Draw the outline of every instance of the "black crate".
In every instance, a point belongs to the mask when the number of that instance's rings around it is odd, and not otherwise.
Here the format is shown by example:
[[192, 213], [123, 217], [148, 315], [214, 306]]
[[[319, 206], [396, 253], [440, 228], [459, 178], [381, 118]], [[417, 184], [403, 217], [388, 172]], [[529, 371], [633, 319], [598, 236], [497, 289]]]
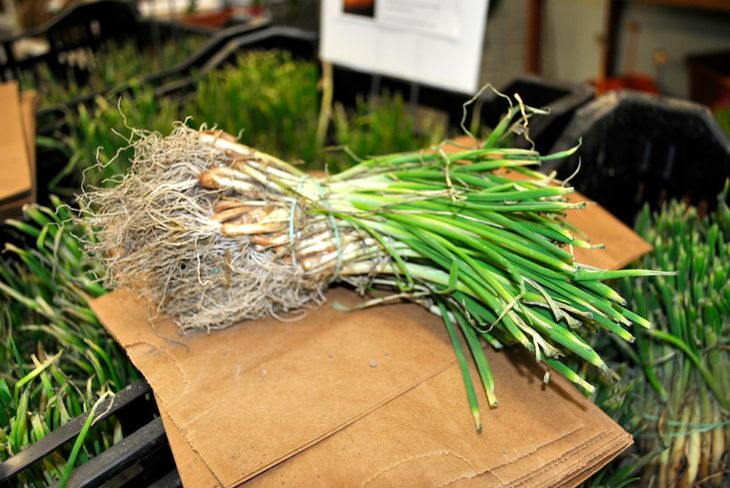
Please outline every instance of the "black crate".
[[[223, 68], [236, 62], [240, 54], [250, 51], [275, 49], [290, 52], [294, 58], [312, 60], [316, 59], [318, 46], [318, 33], [291, 27], [270, 26], [244, 29], [239, 26], [222, 31], [201, 50], [190, 59], [181, 65], [162, 72], [153, 74], [141, 80], [140, 84], [153, 87], [155, 95], [159, 97], [188, 92], [194, 87], [198, 78], [202, 75]], [[106, 96], [119, 95], [132, 88], [124, 87]], [[93, 103], [93, 97], [86, 97], [78, 103]], [[60, 124], [52, 129], [64, 131], [64, 127]]]
[[[540, 108], [549, 107], [551, 114], [532, 118], [530, 122], [530, 136], [537, 150], [544, 151], [550, 148], [562, 131], [576, 109], [588, 102], [594, 97], [594, 90], [587, 85], [552, 81], [534, 76], [520, 76], [498, 90], [512, 97], [517, 92], [527, 105]], [[398, 93], [415, 105], [420, 105], [440, 111], [446, 115], [451, 130], [456, 133], [460, 130], [460, 126], [463, 115], [463, 106], [471, 97], [460, 93], [387, 76], [381, 76], [338, 66], [334, 70], [335, 99], [347, 105], [353, 105], [357, 97], [363, 94], [375, 94], [385, 91], [392, 93]], [[487, 89], [478, 100], [482, 103], [480, 118], [482, 125], [490, 128], [494, 127], [509, 108], [506, 100]], [[530, 145], [529, 141], [520, 138], [515, 141], [515, 146], [526, 147]]]
[[217, 69], [236, 61], [237, 56], [241, 53], [254, 50], [280, 50], [289, 52], [296, 59], [316, 60], [318, 54], [319, 36], [317, 32], [304, 30], [292, 27], [273, 26], [262, 30], [237, 37], [228, 41], [218, 52], [212, 54], [202, 68], [204, 72]]
[[[414, 107], [421, 106], [439, 111], [447, 117], [449, 129], [453, 134], [458, 134], [463, 113], [463, 106], [471, 97], [460, 93], [387, 76], [383, 76], [335, 65], [333, 69], [334, 102], [342, 103], [345, 107], [354, 107], [358, 98], [386, 93], [399, 94]], [[508, 95], [519, 94], [528, 105], [542, 108], [549, 107], [550, 114], [533, 117], [530, 122], [530, 135], [538, 150], [545, 151], [551, 147], [576, 110], [593, 99], [595, 92], [589, 85], [551, 81], [538, 77], [523, 76], [514, 80], [499, 90]], [[210, 54], [205, 62], [196, 65], [198, 74], [214, 71], [236, 62], [240, 54], [247, 51], [275, 49], [289, 52], [297, 59], [318, 60], [319, 33], [292, 27], [273, 26], [255, 32], [235, 37], [222, 46], [218, 52]], [[482, 107], [480, 116], [483, 125], [493, 128], [508, 109], [507, 101], [487, 89], [481, 97]], [[164, 96], [177, 92], [187, 92], [196, 84], [193, 76], [166, 77], [170, 82], [159, 85], [155, 95]], [[531, 143], [520, 138], [515, 142], [526, 147]]]
[[[109, 86], [103, 91], [71, 99], [60, 105], [41, 108], [35, 112], [38, 122], [38, 128], [36, 132], [41, 135], [50, 135], [64, 126], [67, 113], [76, 111], [79, 105], [92, 106], [98, 96], [104, 96], [108, 98], [125, 93], [134, 86], [159, 86], [176, 79], [188, 77], [195, 71], [200, 69], [224, 46], [232, 39], [269, 27], [266, 22], [249, 25], [241, 24], [213, 32], [201, 28], [169, 23], [170, 31], [164, 38], [157, 36], [152, 45], [159, 46], [162, 40], [187, 35], [180, 32], [209, 34], [209, 39], [195, 52], [187, 59], [175, 66], [155, 72], [142, 75], [132, 84], [127, 82], [117, 86]], [[143, 36], [136, 41], [142, 46], [146, 37]], [[158, 22], [149, 22], [151, 26]]]
[[[393, 77], [374, 74], [334, 64], [333, 71], [334, 100], [348, 107], [354, 106], [358, 97], [381, 94], [385, 92], [402, 94], [403, 98], [413, 104], [437, 110], [447, 115], [450, 128], [458, 132], [463, 113], [463, 104], [472, 98], [461, 93]], [[577, 108], [593, 99], [595, 92], [589, 85], [547, 80], [536, 76], [521, 76], [499, 90], [511, 96], [518, 92], [526, 104], [537, 107], [550, 107], [550, 115], [534, 117], [530, 123], [531, 137], [535, 142], [538, 150], [545, 150], [551, 147]], [[255, 49], [276, 49], [288, 51], [299, 59], [318, 60], [319, 35], [315, 32], [291, 27], [279, 27], [275, 26], [252, 34], [233, 39], [204, 65], [203, 71], [214, 70], [234, 61], [239, 53]], [[508, 108], [507, 103], [489, 90], [480, 97], [483, 104], [480, 120], [488, 127], [494, 127]], [[180, 81], [177, 87], [192, 86], [191, 82]], [[171, 84], [165, 89], [172, 89], [176, 84]]]
[[713, 209], [725, 181], [730, 175], [730, 143], [706, 107], [695, 103], [677, 99], [656, 97], [635, 92], [615, 92], [597, 99], [579, 110], [551, 150], [562, 151], [583, 142], [576, 154], [566, 160], [553, 162], [544, 167], [544, 171], [556, 169], [560, 178], [565, 178], [577, 171], [580, 160], [581, 167], [571, 182], [580, 192], [600, 203], [625, 223], [632, 225], [636, 215], [645, 202], [656, 208], [669, 199], [683, 199], [702, 208]]
[[[68, 9], [48, 23], [40, 27], [26, 31], [20, 34], [0, 39], [0, 81], [18, 79], [22, 71], [33, 71], [39, 63], [45, 62], [55, 74], [63, 75], [69, 67], [74, 68], [74, 53], [89, 49], [94, 51], [110, 40], [120, 40], [132, 38], [142, 46], [157, 45], [163, 40], [189, 34], [212, 35], [212, 30], [168, 22], [143, 19], [132, 2], [117, 0], [100, 0], [90, 3], [82, 3]], [[30, 39], [38, 39], [46, 41], [48, 48], [45, 52], [19, 57], [18, 52], [18, 42]]]
[[[131, 39], [140, 47], [147, 46], [157, 48], [165, 41], [191, 35], [212, 36], [211, 30], [179, 25], [174, 23], [143, 19], [133, 3], [117, 0], [100, 0], [90, 3], [82, 3], [68, 9], [43, 26], [0, 39], [0, 81], [18, 80], [23, 75], [37, 79], [39, 66], [45, 64], [52, 74], [60, 79], [65, 79], [71, 72], [81, 85], [91, 75], [90, 66], [84, 61], [107, 42]], [[50, 134], [64, 117], [64, 110], [85, 100], [77, 98], [58, 106], [41, 108], [36, 112], [38, 134]], [[19, 44], [29, 40], [39, 40], [47, 44], [47, 49], [40, 53], [19, 56]], [[84, 98], [91, 100], [98, 92]]]
[[[124, 435], [121, 441], [74, 470], [69, 481], [69, 486], [80, 487], [94, 487], [106, 485], [135, 487], [139, 486], [174, 487], [181, 486], [169, 445], [150, 387], [144, 380], [137, 380], [96, 408], [98, 420], [114, 415], [121, 423]], [[72, 444], [78, 435], [87, 417], [86, 413], [72, 420], [14, 456], [0, 464], [0, 487], [13, 486], [19, 474], [63, 446]]]
[[[78, 55], [96, 51], [108, 41], [133, 40], [140, 49], [151, 47], [158, 50], [162, 43], [192, 35], [208, 37], [208, 41], [188, 59], [177, 66], [154, 73], [141, 73], [137, 83], [155, 86], [175, 77], [188, 75], [191, 71], [200, 68], [215, 53], [232, 38], [267, 27], [268, 23], [242, 24], [220, 30], [142, 18], [133, 3], [119, 0], [100, 0], [90, 3], [80, 4], [67, 10], [46, 25], [17, 35], [0, 39], [0, 81], [19, 79], [22, 73], [36, 77], [39, 64], [44, 63], [54, 75], [62, 79], [72, 72], [75, 79], [81, 82], [90, 76], [90, 66], [77, 62], [84, 57]], [[127, 83], [120, 86], [110, 86], [99, 92], [69, 100], [59, 105], [40, 108], [36, 114], [39, 134], [49, 135], [63, 124], [66, 110], [73, 110], [80, 104], [90, 104], [98, 96], [122, 91], [128, 87]], [[17, 44], [27, 39], [43, 39], [48, 45], [48, 50], [42, 53], [19, 58]]]

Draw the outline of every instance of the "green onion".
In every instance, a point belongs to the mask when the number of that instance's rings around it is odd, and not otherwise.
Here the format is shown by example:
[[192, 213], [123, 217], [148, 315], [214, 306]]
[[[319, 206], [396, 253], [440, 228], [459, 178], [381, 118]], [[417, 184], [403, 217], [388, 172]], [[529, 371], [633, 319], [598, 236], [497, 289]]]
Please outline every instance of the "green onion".
[[[135, 159], [130, 172], [118, 186], [87, 193], [81, 201], [85, 223], [96, 230], [98, 240], [86, 248], [108, 267], [108, 285], [136, 287], [171, 315], [184, 330], [221, 328], [241, 320], [282, 314], [321, 302], [323, 290], [333, 282], [347, 282], [362, 290], [378, 285], [431, 308], [443, 317], [459, 360], [472, 413], [479, 429], [478, 405], [458, 334], [462, 334], [472, 355], [490, 405], [496, 403], [493, 380], [478, 337], [495, 344], [519, 343], [584, 389], [593, 389], [564, 363], [565, 356], [575, 356], [604, 371], [607, 364], [579, 334], [580, 330], [606, 329], [629, 341], [634, 338], [625, 328], [638, 319], [600, 281], [618, 276], [646, 276], [660, 273], [644, 270], [627, 270], [617, 273], [582, 268], [562, 246], [576, 239], [564, 223], [563, 212], [582, 209], [586, 204], [565, 202], [564, 195], [573, 191], [524, 166], [572, 154], [573, 150], [543, 156], [531, 150], [496, 147], [502, 136], [492, 137], [484, 147], [446, 154], [439, 145], [431, 151], [416, 151], [371, 157], [340, 173], [319, 179], [307, 176], [282, 160], [238, 143], [225, 133], [178, 126], [168, 137], [155, 133], [134, 138]], [[500, 127], [523, 122], [521, 108], [510, 113]], [[514, 182], [496, 171], [517, 171], [522, 179]]]
[[729, 182], [720, 197], [717, 210], [703, 217], [698, 209], [679, 202], [670, 202], [654, 215], [646, 207], [637, 218], [636, 229], [656, 250], [641, 261], [640, 266], [676, 269], [676, 275], [662, 276], [654, 280], [621, 279], [621, 288], [632, 309], [652, 323], [654, 328], [637, 331], [637, 341], [632, 345], [621, 348], [618, 355], [611, 355], [616, 343], [612, 341], [597, 342], [595, 348], [612, 356], [611, 361], [626, 361], [620, 382], [612, 384], [601, 382], [596, 401], [636, 437], [637, 452], [623, 457], [609, 467], [593, 486], [611, 486], [624, 477], [640, 474], [643, 485], [653, 479], [657, 486], [724, 486], [729, 482], [727, 450], [730, 443], [730, 351], [727, 340], [730, 335], [730, 269], [727, 259], [730, 236], [730, 209], [726, 206]]

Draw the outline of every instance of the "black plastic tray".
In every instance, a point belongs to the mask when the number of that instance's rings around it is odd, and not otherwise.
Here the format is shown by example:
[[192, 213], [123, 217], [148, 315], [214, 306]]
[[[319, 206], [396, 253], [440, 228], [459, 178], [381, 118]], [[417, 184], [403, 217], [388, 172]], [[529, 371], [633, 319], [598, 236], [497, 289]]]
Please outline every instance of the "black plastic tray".
[[[536, 76], [525, 75], [516, 78], [505, 86], [500, 88], [500, 92], [511, 97], [518, 93], [525, 104], [537, 108], [549, 108], [549, 115], [537, 115], [531, 118], [529, 124], [529, 135], [538, 151], [545, 153], [554, 145], [577, 110], [595, 98], [595, 90], [591, 85], [551, 80]], [[494, 127], [507, 109], [508, 105], [505, 99], [487, 91], [486, 96], [486, 102], [482, 110], [482, 121], [488, 127]], [[523, 138], [519, 138], [515, 140], [515, 146], [528, 147], [531, 143]]]
[[[121, 423], [125, 439], [73, 470], [68, 486], [81, 487], [94, 487], [106, 485], [119, 486], [155, 486], [159, 488], [181, 486], [161, 420], [149, 386], [144, 380], [138, 380], [117, 393], [115, 397], [98, 406], [99, 419], [115, 416]], [[18, 474], [65, 445], [72, 443], [78, 435], [88, 415], [84, 414], [75, 418], [9, 459], [0, 464], [0, 487], [12, 487]]]
[[689, 101], [651, 96], [635, 92], [615, 92], [599, 98], [578, 110], [552, 149], [556, 151], [568, 149], [582, 140], [582, 145], [572, 158], [545, 165], [545, 172], [556, 168], [559, 177], [564, 178], [574, 173], [581, 162], [581, 169], [570, 182], [582, 193], [600, 203], [621, 220], [630, 225], [646, 201], [655, 209], [670, 198], [684, 199], [702, 208], [712, 209], [716, 205], [717, 197], [730, 173], [730, 142], [718, 126], [707, 107]]
[[[143, 19], [133, 3], [119, 0], [99, 0], [94, 2], [79, 4], [68, 9], [45, 25], [11, 36], [0, 39], [0, 81], [18, 79], [21, 71], [34, 70], [39, 63], [44, 62], [57, 74], [63, 74], [67, 67], [69, 54], [80, 49], [96, 49], [110, 40], [117, 40], [133, 38], [141, 45], [158, 45], [162, 40], [190, 34], [211, 35], [213, 30], [170, 22]], [[18, 42], [29, 39], [44, 39], [48, 44], [48, 50], [40, 54], [18, 57]]]
[[[247, 25], [243, 24], [233, 26], [216, 32], [203, 46], [186, 60], [176, 66], [143, 76], [135, 81], [135, 85], [157, 86], [162, 85], [172, 80], [189, 77], [193, 71], [199, 70], [227, 43], [238, 36], [253, 32], [265, 28], [267, 24]], [[60, 105], [41, 108], [36, 113], [37, 119], [41, 121], [37, 133], [47, 135], [60, 128], [64, 124], [67, 111], [75, 111], [79, 105], [90, 106], [98, 96], [112, 97], [116, 95], [120, 95], [131, 89], [129, 82], [120, 85], [108, 87], [103, 91], [72, 99]]]
[[[78, 80], [83, 80], [89, 73], [87, 69], [68, 65], [69, 54], [81, 50], [96, 50], [109, 40], [133, 39], [137, 45], [158, 47], [165, 41], [191, 35], [202, 35], [210, 39], [188, 59], [176, 66], [153, 73], [140, 74], [137, 84], [156, 86], [176, 77], [184, 76], [201, 67], [230, 40], [234, 37], [268, 27], [266, 22], [236, 25], [220, 30], [142, 18], [133, 3], [117, 0], [100, 0], [92, 3], [81, 4], [71, 8], [44, 26], [13, 36], [0, 39], [0, 80], [19, 79], [21, 71], [35, 76], [39, 65], [44, 62], [54, 74], [62, 77], [66, 75], [68, 69], [73, 69]], [[58, 105], [42, 107], [36, 113], [38, 134], [47, 135], [62, 126], [66, 110], [74, 110], [80, 104], [90, 105], [97, 96], [122, 92], [129, 87], [129, 82], [116, 86], [109, 86], [98, 92], [68, 100]], [[19, 59], [16, 55], [16, 46], [20, 41], [33, 38], [45, 39], [49, 46], [48, 52]]]

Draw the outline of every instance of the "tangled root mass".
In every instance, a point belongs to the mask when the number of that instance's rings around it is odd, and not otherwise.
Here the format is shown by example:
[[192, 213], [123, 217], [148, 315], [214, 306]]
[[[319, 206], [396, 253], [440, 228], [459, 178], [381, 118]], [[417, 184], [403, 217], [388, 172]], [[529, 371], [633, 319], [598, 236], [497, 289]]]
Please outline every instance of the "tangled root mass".
[[[131, 169], [115, 187], [88, 190], [80, 196], [83, 216], [96, 232], [97, 239], [87, 245], [89, 252], [104, 263], [107, 270], [104, 283], [110, 287], [126, 287], [137, 291], [157, 305], [158, 310], [173, 317], [183, 330], [222, 328], [242, 320], [280, 315], [322, 303], [325, 284], [308, 276], [297, 266], [277, 258], [274, 251], [254, 245], [248, 238], [226, 236], [220, 232], [220, 223], [210, 219], [215, 204], [228, 196], [230, 190], [204, 188], [199, 183], [199, 176], [207, 169], [229, 166], [237, 158], [228, 151], [200, 141], [198, 132], [179, 123], [169, 136], [137, 132], [132, 144], [134, 151]], [[266, 199], [265, 193], [251, 196]]]

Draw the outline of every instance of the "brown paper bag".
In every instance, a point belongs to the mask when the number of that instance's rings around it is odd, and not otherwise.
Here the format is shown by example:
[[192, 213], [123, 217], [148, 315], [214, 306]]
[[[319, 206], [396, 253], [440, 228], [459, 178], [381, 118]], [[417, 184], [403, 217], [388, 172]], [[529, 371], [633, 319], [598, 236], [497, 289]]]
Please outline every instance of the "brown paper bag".
[[[218, 452], [222, 454], [206, 461], [222, 484], [229, 486], [242, 482], [332, 434], [450, 366], [454, 360], [451, 348], [439, 322], [417, 305], [381, 308], [375, 313], [368, 311], [345, 313], [326, 305], [299, 321], [283, 322], [273, 319], [247, 322], [209, 335], [202, 333], [180, 336], [176, 326], [170, 320], [148, 321], [151, 310], [129, 293], [115, 292], [94, 301], [93, 308], [153, 387], [161, 405], [198, 453]], [[339, 289], [329, 296], [329, 301], [352, 305], [359, 300], [354, 293]]]
[[0, 220], [11, 217], [19, 216], [23, 205], [34, 200], [34, 146], [35, 129], [32, 94], [24, 96], [22, 105], [16, 81], [0, 84], [0, 106], [4, 107], [0, 120], [0, 196]]
[[[282, 486], [472, 486], [575, 486], [631, 444], [631, 438], [562, 378], [552, 377], [549, 387], [542, 384], [543, 372], [529, 355], [517, 350], [498, 352], [488, 350], [487, 355], [497, 383], [500, 406], [483, 412], [484, 432], [477, 436], [470, 416], [458, 367], [454, 365], [321, 442], [250, 480], [246, 485], [251, 487]], [[180, 430], [163, 411], [162, 417], [184, 486], [199, 487], [222, 486], [202, 459], [185, 440]]]

